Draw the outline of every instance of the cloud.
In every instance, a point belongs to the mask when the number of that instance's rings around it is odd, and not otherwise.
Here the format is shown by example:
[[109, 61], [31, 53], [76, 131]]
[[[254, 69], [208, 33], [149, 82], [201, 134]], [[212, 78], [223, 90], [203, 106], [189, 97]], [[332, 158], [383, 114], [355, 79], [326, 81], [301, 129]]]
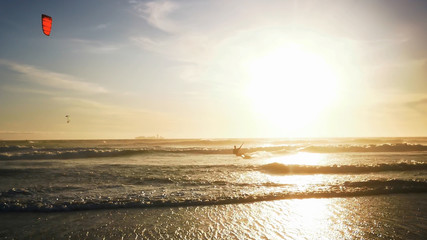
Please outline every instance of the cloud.
[[102, 30], [107, 28], [108, 26], [108, 24], [100, 24], [96, 26], [95, 29], [98, 30]]
[[152, 52], [166, 59], [174, 61], [178, 63], [178, 65], [172, 65], [168, 67], [173, 73], [176, 76], [183, 80], [193, 82], [199, 80], [208, 67], [212, 59], [219, 50], [218, 45], [220, 41], [216, 38], [197, 34], [192, 34], [188, 33], [186, 34], [182, 34], [171, 36], [167, 38], [157, 39], [153, 39], [145, 36], [135, 37], [131, 38], [131, 41], [140, 48], [146, 51]]
[[169, 18], [169, 15], [177, 9], [179, 8], [178, 4], [171, 1], [164, 0], [162, 1], [142, 2], [132, 1], [130, 2], [139, 15], [143, 18], [152, 26], [166, 32], [177, 32], [177, 27], [176, 23]]
[[151, 131], [154, 126], [174, 126], [174, 122], [176, 122], [176, 118], [169, 113], [148, 109], [131, 107], [99, 102], [90, 99], [70, 97], [53, 97], [52, 100], [60, 103], [63, 107], [63, 111], [70, 115], [73, 120], [74, 118], [74, 124], [78, 124], [80, 129], [86, 129], [90, 132], [99, 130], [108, 132], [123, 131], [128, 133], [144, 129], [144, 131]]
[[124, 118], [132, 116], [136, 116], [142, 114], [152, 115], [155, 114], [160, 114], [155, 112], [143, 109], [132, 108], [124, 106], [115, 105], [107, 104], [92, 100], [83, 98], [67, 97], [54, 97], [51, 99], [58, 102], [62, 102], [75, 110], [72, 112], [85, 112], [89, 114], [100, 115], [105, 115], [110, 117], [119, 118]]
[[59, 93], [56, 91], [50, 91], [42, 90], [31, 88], [22, 88], [11, 86], [2, 86], [1, 89], [5, 91], [11, 92], [26, 93], [38, 94], [52, 96], [52, 95], [56, 95]]
[[408, 102], [406, 105], [411, 108], [416, 110], [420, 112], [427, 113], [427, 98], [425, 98], [415, 101]]
[[156, 53], [166, 57], [166, 58], [174, 60], [183, 62], [187, 62], [198, 63], [203, 62], [212, 54], [214, 49], [215, 49], [216, 45], [213, 39], [210, 39], [206, 36], [194, 34], [186, 34], [184, 35], [179, 35], [164, 39], [160, 40], [154, 40], [150, 38], [146, 37], [136, 37], [130, 38], [134, 43], [142, 49]]
[[71, 90], [86, 93], [104, 93], [108, 92], [106, 89], [96, 84], [82, 81], [73, 76], [59, 73], [38, 68], [34, 66], [22, 64], [3, 59], [0, 59], [0, 65], [6, 66], [12, 70], [28, 77], [27, 80], [34, 83], [52, 88], [59, 89]]
[[79, 51], [89, 52], [96, 53], [106, 53], [115, 51], [120, 49], [123, 46], [116, 44], [107, 44], [100, 41], [96, 41], [81, 39], [72, 39], [68, 40], [81, 46], [75, 49], [79, 49]]
[[83, 109], [83, 108], [94, 109], [105, 110], [105, 112], [109, 112], [109, 113], [113, 114], [117, 113], [117, 109], [122, 109], [122, 108], [105, 104], [95, 101], [87, 99], [82, 98], [66, 97], [53, 97], [52, 99], [56, 101], [59, 101], [64, 102], [76, 107]]

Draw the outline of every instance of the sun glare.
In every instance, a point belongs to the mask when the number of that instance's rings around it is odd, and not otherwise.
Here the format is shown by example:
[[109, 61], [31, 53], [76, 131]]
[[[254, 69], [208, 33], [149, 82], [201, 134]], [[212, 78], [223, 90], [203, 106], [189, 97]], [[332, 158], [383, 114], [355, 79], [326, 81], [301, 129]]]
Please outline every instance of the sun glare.
[[295, 45], [288, 46], [279, 48], [251, 62], [248, 69], [251, 79], [248, 92], [258, 114], [266, 118], [269, 122], [278, 126], [285, 126], [296, 130], [304, 126], [316, 117], [320, 111], [330, 104], [335, 97], [337, 90], [337, 80], [333, 70], [321, 57], [303, 49], [301, 46]]
[[282, 163], [288, 165], [320, 165], [326, 161], [327, 161], [326, 155], [317, 153], [299, 152], [298, 153], [285, 155], [283, 156], [272, 158], [274, 159], [269, 159], [269, 161]]

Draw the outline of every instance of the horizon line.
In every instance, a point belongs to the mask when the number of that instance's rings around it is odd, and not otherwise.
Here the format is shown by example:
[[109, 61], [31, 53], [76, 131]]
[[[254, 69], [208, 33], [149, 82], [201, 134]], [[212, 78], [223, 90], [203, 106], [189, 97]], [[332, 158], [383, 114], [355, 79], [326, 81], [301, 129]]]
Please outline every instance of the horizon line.
[[389, 136], [383, 137], [385, 136], [365, 137], [356, 137], [350, 136], [348, 137], [214, 137], [210, 138], [202, 137], [179, 137], [165, 138], [167, 137], [159, 138], [142, 138], [138, 139], [137, 137], [133, 138], [85, 138], [55, 139], [56, 138], [48, 139], [0, 139], [0, 141], [91, 141], [104, 140], [102, 141], [111, 140], [117, 141], [120, 140], [134, 140], [138, 141], [151, 140], [158, 140], [162, 141], [167, 140], [247, 140], [264, 139], [293, 140], [316, 139], [379, 139], [384, 138], [382, 139], [392, 138], [396, 139], [401, 138], [427, 138], [427, 136]]

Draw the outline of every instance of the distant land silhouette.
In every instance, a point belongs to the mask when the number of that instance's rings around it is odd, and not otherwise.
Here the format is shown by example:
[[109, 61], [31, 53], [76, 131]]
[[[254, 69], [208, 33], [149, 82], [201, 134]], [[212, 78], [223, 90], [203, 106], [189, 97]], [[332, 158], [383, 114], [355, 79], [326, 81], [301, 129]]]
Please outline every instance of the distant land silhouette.
[[155, 136], [140, 136], [134, 138], [136, 139], [164, 139], [164, 137], [158, 135], [158, 134]]

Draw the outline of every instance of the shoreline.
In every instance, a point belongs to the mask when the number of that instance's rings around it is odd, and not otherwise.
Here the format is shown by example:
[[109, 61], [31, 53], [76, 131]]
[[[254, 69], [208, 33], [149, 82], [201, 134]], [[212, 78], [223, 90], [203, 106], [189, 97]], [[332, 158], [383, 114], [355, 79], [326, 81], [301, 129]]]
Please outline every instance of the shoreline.
[[[39, 238], [104, 239], [130, 238], [135, 239], [161, 239], [165, 238], [186, 239], [258, 239], [264, 237], [270, 239], [279, 238], [283, 239], [306, 238], [317, 236], [323, 236], [328, 239], [349, 238], [402, 238], [419, 239], [427, 233], [427, 225], [422, 227], [419, 223], [425, 223], [427, 208], [427, 194], [395, 194], [390, 195], [337, 198], [288, 199], [263, 202], [235, 204], [227, 205], [155, 208], [139, 209], [119, 209], [46, 213], [0, 213], [0, 227], [0, 237], [5, 238], [30, 239]], [[407, 220], [399, 223], [400, 219]]]

